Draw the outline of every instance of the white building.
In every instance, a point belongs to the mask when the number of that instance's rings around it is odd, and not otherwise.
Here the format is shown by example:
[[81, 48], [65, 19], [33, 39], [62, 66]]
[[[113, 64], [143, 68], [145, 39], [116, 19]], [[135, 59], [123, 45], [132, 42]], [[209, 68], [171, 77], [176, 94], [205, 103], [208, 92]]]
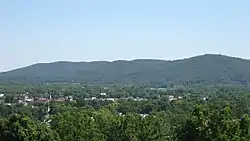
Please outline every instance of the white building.
[[145, 117], [149, 115], [147, 114], [140, 114], [141, 117], [145, 118]]
[[113, 98], [107, 98], [108, 101], [113, 101], [114, 103], [115, 99]]
[[176, 100], [176, 98], [174, 96], [170, 95], [168, 97], [170, 102], [171, 101]]
[[0, 98], [4, 97], [6, 95], [4, 94], [0, 94]]
[[68, 96], [68, 98], [70, 102], [73, 101], [73, 96]]
[[182, 99], [184, 97], [179, 96], [178, 99]]
[[106, 93], [100, 93], [101, 96], [106, 96]]

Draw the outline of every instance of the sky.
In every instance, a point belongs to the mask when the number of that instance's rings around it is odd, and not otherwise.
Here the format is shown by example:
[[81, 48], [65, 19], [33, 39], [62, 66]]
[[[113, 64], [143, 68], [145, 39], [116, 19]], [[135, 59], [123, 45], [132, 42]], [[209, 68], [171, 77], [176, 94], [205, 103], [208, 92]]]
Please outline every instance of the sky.
[[117, 60], [148, 59], [157, 59], [172, 60], [204, 54], [221, 54], [250, 59], [250, 0], [0, 0], [0, 72], [9, 70], [37, 63], [61, 61], [91, 61], [104, 60], [108, 61]]

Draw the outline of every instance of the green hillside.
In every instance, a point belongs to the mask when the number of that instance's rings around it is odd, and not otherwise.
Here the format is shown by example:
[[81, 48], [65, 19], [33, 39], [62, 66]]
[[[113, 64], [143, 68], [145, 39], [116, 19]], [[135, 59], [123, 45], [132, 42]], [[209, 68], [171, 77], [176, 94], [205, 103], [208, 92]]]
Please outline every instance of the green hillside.
[[170, 83], [177, 84], [189, 83], [198, 84], [243, 84], [250, 81], [250, 60], [246, 60], [237, 58], [220, 55], [213, 55], [209, 54], [207, 55], [198, 56], [186, 59], [172, 61], [156, 60], [143, 60], [121, 61], [107, 62], [103, 61], [95, 62], [61, 62], [38, 64], [14, 70], [8, 72], [0, 73], [0, 82], [3, 83], [73, 83], [98, 84], [106, 85], [113, 84], [120, 84], [157, 85], [161, 85]]

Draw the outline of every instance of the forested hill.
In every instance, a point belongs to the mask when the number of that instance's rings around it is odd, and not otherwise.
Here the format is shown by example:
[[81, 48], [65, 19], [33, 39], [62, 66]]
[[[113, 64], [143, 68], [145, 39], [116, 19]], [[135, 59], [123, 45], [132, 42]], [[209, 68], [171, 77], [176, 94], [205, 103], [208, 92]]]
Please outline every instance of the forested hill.
[[170, 83], [175, 84], [191, 83], [196, 84], [244, 84], [250, 81], [250, 60], [246, 60], [237, 58], [220, 55], [214, 55], [208, 54], [206, 55], [198, 56], [186, 59], [172, 61], [154, 60], [144, 60], [122, 61], [107, 62], [103, 61], [93, 62], [61, 62], [37, 64], [30, 66], [14, 70], [8, 72], [0, 73], [0, 82], [3, 83], [73, 83], [98, 84], [102, 84], [106, 85], [113, 84], [123, 84], [155, 85], [159, 84], [162, 85]]

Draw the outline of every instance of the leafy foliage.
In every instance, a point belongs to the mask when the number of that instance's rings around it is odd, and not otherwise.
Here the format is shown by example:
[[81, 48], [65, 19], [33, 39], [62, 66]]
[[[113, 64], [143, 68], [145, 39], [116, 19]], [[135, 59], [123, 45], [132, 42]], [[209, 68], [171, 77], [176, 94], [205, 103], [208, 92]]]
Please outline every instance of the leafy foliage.
[[23, 117], [19, 115], [13, 115], [5, 119], [1, 119], [0, 122], [0, 128], [1, 132], [0, 135], [0, 139], [3, 141], [60, 141], [60, 139], [57, 133], [53, 131], [45, 125], [37, 121], [31, 120], [31, 119], [27, 117]]
[[[35, 105], [31, 103], [24, 105], [12, 103], [14, 105], [8, 105], [0, 104], [0, 140], [7, 141], [69, 141], [118, 141], [122, 140], [127, 141], [222, 141], [246, 141], [250, 140], [250, 107], [250, 94], [248, 88], [234, 87], [209, 87], [205, 88], [201, 87], [184, 88], [152, 89], [132, 86], [132, 87], [93, 87], [82, 85], [0, 85], [0, 91], [6, 94], [6, 99], [12, 97], [18, 99], [20, 94], [27, 93], [31, 96], [47, 97], [48, 93], [52, 93], [53, 98], [68, 96], [73, 96], [76, 101], [60, 103], [50, 102], [50, 111], [47, 113], [47, 104]], [[104, 100], [110, 97], [116, 98], [115, 101]], [[44, 120], [46, 114], [50, 117]], [[170, 96], [174, 97], [174, 100], [170, 100]], [[96, 99], [87, 100], [92, 97]], [[106, 95], [99, 94], [104, 92]]]

